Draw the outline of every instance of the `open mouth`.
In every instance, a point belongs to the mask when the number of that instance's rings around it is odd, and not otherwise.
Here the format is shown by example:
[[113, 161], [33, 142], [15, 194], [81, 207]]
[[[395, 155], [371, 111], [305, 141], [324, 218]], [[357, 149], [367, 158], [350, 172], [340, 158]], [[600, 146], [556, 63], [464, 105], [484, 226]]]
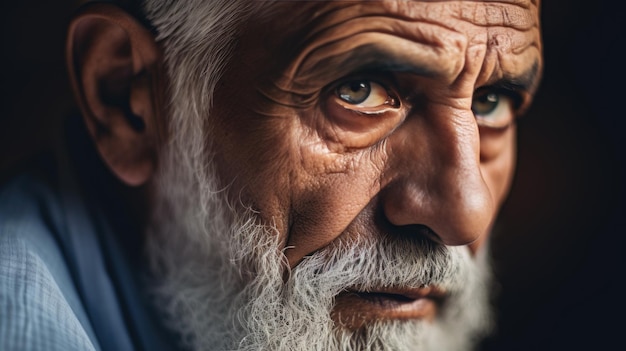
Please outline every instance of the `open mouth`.
[[390, 320], [406, 320], [413, 319], [432, 320], [436, 317], [438, 309], [445, 298], [445, 291], [435, 287], [424, 287], [420, 288], [384, 288], [373, 291], [361, 291], [353, 289], [347, 290], [336, 297], [332, 315], [335, 322], [352, 329], [377, 321]]
[[355, 292], [354, 294], [363, 299], [367, 300], [371, 303], [380, 305], [383, 307], [394, 307], [394, 306], [412, 302], [417, 299], [404, 295], [400, 294], [386, 293], [373, 292], [369, 293], [359, 292]]

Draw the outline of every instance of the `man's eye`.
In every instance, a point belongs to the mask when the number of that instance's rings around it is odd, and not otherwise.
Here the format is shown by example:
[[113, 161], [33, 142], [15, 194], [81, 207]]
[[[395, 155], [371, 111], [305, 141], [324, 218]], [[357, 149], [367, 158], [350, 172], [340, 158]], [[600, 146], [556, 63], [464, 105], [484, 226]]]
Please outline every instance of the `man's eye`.
[[371, 108], [381, 107], [383, 106], [388, 107], [396, 105], [396, 100], [392, 97], [389, 94], [385, 88], [379, 84], [368, 80], [356, 80], [343, 83], [337, 87], [336, 94], [339, 99], [348, 104], [357, 107], [366, 109]]
[[328, 132], [324, 132], [324, 136], [329, 140], [340, 142], [343, 146], [351, 149], [369, 147], [384, 138], [402, 122], [406, 115], [406, 109], [402, 104], [395, 90], [386, 85], [364, 78], [353, 77], [348, 79], [344, 79], [330, 86], [328, 90], [324, 91], [324, 100], [320, 105], [322, 113], [329, 126]]
[[485, 89], [483, 90], [478, 90], [474, 95], [472, 103], [472, 110], [477, 120], [478, 125], [493, 128], [506, 128], [514, 121], [514, 103], [512, 97], [503, 93], [489, 89]]

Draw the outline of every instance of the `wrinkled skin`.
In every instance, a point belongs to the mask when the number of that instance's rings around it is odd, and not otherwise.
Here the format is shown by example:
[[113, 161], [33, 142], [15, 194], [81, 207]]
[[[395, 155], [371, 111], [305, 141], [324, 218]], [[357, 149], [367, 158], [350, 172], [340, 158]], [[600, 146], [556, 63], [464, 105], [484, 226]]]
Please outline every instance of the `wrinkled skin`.
[[[455, 1], [311, 2], [287, 2], [276, 5], [269, 18], [252, 22], [245, 30], [215, 97], [209, 143], [215, 153], [218, 175], [234, 201], [257, 211], [260, 221], [276, 224], [290, 267], [296, 267], [302, 258], [341, 238], [356, 236], [421, 236], [448, 245], [468, 245], [474, 253], [484, 245], [497, 212], [509, 189], [515, 162], [515, 119], [531, 101], [542, 67], [538, 3], [521, 0], [493, 2]], [[358, 84], [370, 85], [370, 94], [359, 95]], [[367, 97], [364, 102], [345, 101], [349, 99]], [[339, 301], [336, 309], [350, 310]]]

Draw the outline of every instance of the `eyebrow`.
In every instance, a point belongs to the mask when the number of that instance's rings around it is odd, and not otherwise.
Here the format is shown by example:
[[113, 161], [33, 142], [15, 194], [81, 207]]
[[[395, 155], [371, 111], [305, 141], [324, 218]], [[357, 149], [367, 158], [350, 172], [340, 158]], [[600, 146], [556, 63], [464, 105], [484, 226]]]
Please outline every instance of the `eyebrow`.
[[[322, 82], [324, 86], [347, 76], [363, 73], [372, 72], [404, 72], [427, 77], [432, 77], [436, 76], [436, 72], [434, 68], [430, 68], [424, 63], [416, 62], [405, 57], [395, 55], [380, 47], [375, 44], [366, 44], [354, 48], [345, 52], [329, 55], [320, 59], [316, 59], [315, 53], [309, 55], [303, 59], [293, 72], [293, 82], [296, 85], [291, 87], [292, 92], [298, 93], [299, 92], [303, 93], [312, 82]], [[336, 72], [342, 72], [339, 76]]]
[[[348, 75], [369, 72], [382, 72], [405, 73], [413, 74], [425, 77], [436, 77], [438, 67], [437, 62], [421, 62], [393, 54], [375, 44], [366, 44], [342, 53], [330, 55], [319, 60], [314, 60], [315, 54], [304, 59], [297, 71], [296, 76], [299, 81], [324, 80], [326, 84]], [[541, 67], [537, 59], [520, 75], [510, 75], [505, 73], [504, 76], [490, 83], [489, 85], [517, 91], [524, 91], [532, 94], [537, 90], [541, 76]], [[340, 77], [336, 74], [341, 71]]]
[[505, 76], [490, 84], [490, 85], [516, 91], [525, 91], [532, 95], [538, 88], [541, 77], [541, 69], [538, 60], [535, 60], [531, 66], [525, 71], [522, 74], [513, 76], [504, 74]]
[[430, 76], [436, 73], [428, 68], [413, 61], [387, 53], [385, 50], [381, 50], [375, 45], [370, 44], [356, 48], [343, 57], [338, 57], [341, 61], [340, 66], [345, 67], [356, 67], [356, 70], [366, 71], [371, 70], [378, 70], [408, 73], [425, 76]]
[[435, 76], [435, 71], [422, 63], [409, 60], [407, 58], [394, 55], [374, 44], [367, 44], [355, 48], [347, 52], [330, 55], [319, 60], [314, 60], [315, 54], [304, 59], [297, 71], [296, 75], [299, 80], [307, 81], [313, 79], [324, 79], [329, 83], [337, 79], [337, 71], [342, 72], [341, 76], [371, 71], [404, 72], [424, 76]]

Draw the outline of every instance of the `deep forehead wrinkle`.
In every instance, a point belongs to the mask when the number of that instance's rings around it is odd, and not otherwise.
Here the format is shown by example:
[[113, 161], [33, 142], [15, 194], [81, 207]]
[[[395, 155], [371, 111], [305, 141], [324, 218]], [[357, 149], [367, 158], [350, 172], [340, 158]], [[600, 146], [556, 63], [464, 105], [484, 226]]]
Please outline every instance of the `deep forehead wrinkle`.
[[437, 1], [425, 1], [389, 1], [375, 2], [371, 4], [383, 4], [385, 9], [391, 14], [408, 19], [427, 21], [435, 23], [440, 22], [442, 18], [455, 18], [476, 26], [491, 27], [507, 27], [522, 31], [525, 31], [538, 26], [538, 8], [527, 1], [453, 1], [449, 0]]
[[[328, 0], [316, 1], [287, 1], [281, 0], [275, 2], [288, 6], [288, 13], [282, 13], [297, 17], [297, 12], [306, 17], [308, 21], [315, 21], [321, 18], [325, 18], [323, 22], [331, 23], [340, 21], [342, 16], [335, 16], [336, 13], [342, 13], [341, 9], [347, 9], [345, 16], [363, 16], [382, 15], [395, 16], [406, 19], [427, 20], [434, 22], [440, 22], [442, 18], [450, 17], [467, 20], [478, 26], [509, 26], [513, 28], [523, 30], [536, 26], [538, 22], [538, 16], [539, 6], [538, 1], [524, 0], [359, 0], [337, 1]], [[339, 17], [336, 21], [328, 17]], [[291, 5], [297, 5], [296, 9]], [[290, 17], [285, 18], [288, 22]]]
[[[497, 3], [511, 4], [527, 8], [533, 5], [538, 5], [539, 0], [395, 0], [398, 2], [445, 2], [459, 1], [470, 2], [481, 2], [486, 3], [490, 2]], [[395, 1], [393, 0], [381, 0], [384, 1]], [[358, 1], [360, 0], [353, 0]], [[376, 1], [378, 0], [373, 0]]]
[[[339, 1], [287, 2], [286, 12], [280, 16], [286, 16], [286, 22], [293, 21], [295, 28], [305, 23], [300, 32], [295, 36], [303, 47], [308, 46], [307, 42], [314, 41], [318, 45], [325, 44], [317, 40], [322, 36], [333, 41], [333, 38], [323, 34], [348, 21], [368, 18], [374, 21], [378, 21], [375, 17], [386, 18], [394, 18], [410, 22], [430, 23], [457, 32], [466, 32], [467, 26], [476, 27], [487, 27], [491, 28], [504, 27], [522, 32], [527, 32], [539, 28], [538, 8], [520, 6], [518, 1], [409, 1], [392, 0], [394, 1]], [[528, 5], [528, 0], [523, 2]], [[292, 6], [297, 3], [297, 7]]]

